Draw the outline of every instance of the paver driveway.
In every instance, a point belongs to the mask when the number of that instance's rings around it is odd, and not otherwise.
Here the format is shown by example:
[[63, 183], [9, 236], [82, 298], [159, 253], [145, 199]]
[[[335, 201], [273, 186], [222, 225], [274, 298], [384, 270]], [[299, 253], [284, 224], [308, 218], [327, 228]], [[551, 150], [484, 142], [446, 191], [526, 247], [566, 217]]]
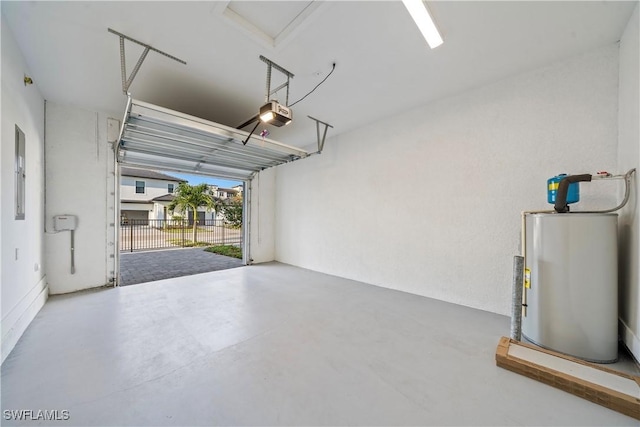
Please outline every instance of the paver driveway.
[[202, 248], [191, 248], [128, 253], [129, 252], [121, 252], [120, 262], [121, 280], [120, 285], [123, 286], [207, 272], [239, 267], [245, 265], [239, 259], [207, 252]]

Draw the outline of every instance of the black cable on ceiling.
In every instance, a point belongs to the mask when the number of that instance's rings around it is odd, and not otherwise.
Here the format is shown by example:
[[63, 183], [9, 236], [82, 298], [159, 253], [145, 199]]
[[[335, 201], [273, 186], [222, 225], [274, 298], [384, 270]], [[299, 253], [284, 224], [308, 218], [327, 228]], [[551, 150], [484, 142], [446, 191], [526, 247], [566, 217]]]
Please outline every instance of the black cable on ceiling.
[[334, 71], [336, 66], [336, 65], [335, 61], [332, 65], [332, 69], [326, 77], [320, 82], [309, 92], [301, 98], [298, 100], [288, 105], [287, 107], [291, 107], [305, 99], [308, 96], [316, 90], [319, 86], [325, 82]]

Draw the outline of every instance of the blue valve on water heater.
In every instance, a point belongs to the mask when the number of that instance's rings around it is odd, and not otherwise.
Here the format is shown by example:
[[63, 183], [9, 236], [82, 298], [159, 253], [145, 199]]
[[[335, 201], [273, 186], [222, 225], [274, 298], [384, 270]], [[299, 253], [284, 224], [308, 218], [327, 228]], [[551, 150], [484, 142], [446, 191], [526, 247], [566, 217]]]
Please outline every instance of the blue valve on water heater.
[[[569, 175], [565, 174], [560, 174], [547, 180], [547, 199], [549, 204], [555, 204], [560, 181]], [[568, 204], [577, 203], [580, 199], [579, 188], [579, 184], [580, 183], [577, 182], [569, 184], [566, 200], [566, 203]]]

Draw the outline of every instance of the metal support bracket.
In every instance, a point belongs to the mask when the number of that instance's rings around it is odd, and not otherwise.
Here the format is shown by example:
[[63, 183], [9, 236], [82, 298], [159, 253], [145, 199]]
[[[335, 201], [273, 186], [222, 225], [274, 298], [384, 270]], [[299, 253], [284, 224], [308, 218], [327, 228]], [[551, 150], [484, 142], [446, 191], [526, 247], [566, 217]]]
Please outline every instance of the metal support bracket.
[[[259, 59], [267, 64], [267, 77], [266, 82], [265, 103], [269, 102], [271, 95], [282, 89], [286, 87], [286, 96], [285, 105], [288, 106], [289, 102], [289, 87], [290, 79], [294, 77], [292, 73], [265, 57], [260, 55]], [[282, 73], [287, 77], [287, 81], [279, 86], [275, 89], [271, 91], [271, 82], [272, 68], [273, 68]]]
[[[286, 95], [285, 106], [288, 106], [289, 102], [289, 87], [290, 81], [295, 75], [274, 62], [265, 57], [260, 54], [259, 59], [267, 64], [266, 88], [265, 95], [265, 103], [268, 103], [271, 99], [271, 95], [286, 87]], [[283, 83], [275, 89], [271, 89], [271, 84], [272, 68], [284, 74], [287, 77], [287, 81]], [[259, 115], [257, 114], [236, 127], [236, 129], [242, 129], [252, 123], [259, 120]], [[246, 144], [250, 135], [244, 143]]]
[[[153, 51], [185, 65], [188, 63], [176, 57], [159, 50], [149, 45], [125, 35], [110, 28], [107, 28], [109, 32], [119, 36], [119, 40], [121, 65], [122, 85], [123, 93], [127, 94], [133, 81], [144, 61], [149, 51]], [[144, 47], [145, 49], [139, 58], [130, 75], [127, 78], [125, 55], [125, 39]]]
[[[317, 153], [319, 154], [322, 153], [328, 128], [333, 128], [333, 126], [325, 122], [319, 120], [311, 116], [306, 116], [316, 122], [317, 139], [318, 149]], [[321, 137], [320, 126], [321, 124], [324, 125], [324, 130]]]

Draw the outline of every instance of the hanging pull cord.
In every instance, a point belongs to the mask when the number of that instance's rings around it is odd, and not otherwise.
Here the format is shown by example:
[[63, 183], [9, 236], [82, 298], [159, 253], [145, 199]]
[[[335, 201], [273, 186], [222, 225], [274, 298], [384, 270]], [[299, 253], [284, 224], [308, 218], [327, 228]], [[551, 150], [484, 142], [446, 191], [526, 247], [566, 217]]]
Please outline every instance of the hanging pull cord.
[[259, 125], [260, 124], [260, 120], [257, 120], [256, 124], [245, 140], [243, 141], [243, 145], [246, 145], [248, 142], [250, 138], [255, 131]]

